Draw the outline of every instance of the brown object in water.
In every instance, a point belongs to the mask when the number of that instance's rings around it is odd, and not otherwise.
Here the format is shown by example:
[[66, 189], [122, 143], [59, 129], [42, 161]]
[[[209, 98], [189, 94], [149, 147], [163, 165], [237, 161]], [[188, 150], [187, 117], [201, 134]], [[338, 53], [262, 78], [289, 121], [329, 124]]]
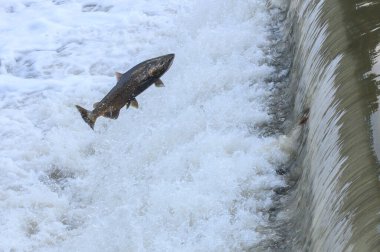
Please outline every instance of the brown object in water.
[[310, 109], [308, 108], [303, 111], [303, 115], [302, 115], [301, 119], [300, 119], [298, 124], [301, 125], [305, 124], [308, 120], [309, 119]]

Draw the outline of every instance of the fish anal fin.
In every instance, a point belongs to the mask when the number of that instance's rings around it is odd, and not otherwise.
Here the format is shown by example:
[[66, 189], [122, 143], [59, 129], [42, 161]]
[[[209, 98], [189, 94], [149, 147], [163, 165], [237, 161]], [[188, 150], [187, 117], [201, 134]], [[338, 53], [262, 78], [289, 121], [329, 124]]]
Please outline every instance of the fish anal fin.
[[117, 72], [115, 72], [115, 74], [117, 81], [119, 81], [122, 75], [121, 73]]
[[112, 110], [114, 111], [105, 112], [107, 113], [103, 114], [104, 117], [112, 119], [117, 119], [119, 115], [120, 111], [121, 110]]
[[131, 100], [130, 103], [131, 106], [137, 109], [139, 108], [139, 105], [136, 99], [135, 98]]
[[158, 87], [164, 87], [165, 86], [161, 79], [157, 79], [155, 82], [155, 86]]

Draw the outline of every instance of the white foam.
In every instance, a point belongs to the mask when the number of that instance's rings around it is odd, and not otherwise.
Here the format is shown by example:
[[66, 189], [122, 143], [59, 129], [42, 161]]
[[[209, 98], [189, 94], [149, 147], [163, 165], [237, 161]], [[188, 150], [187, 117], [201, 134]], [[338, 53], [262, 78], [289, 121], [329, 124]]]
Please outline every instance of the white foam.
[[[270, 19], [264, 1], [178, 1], [100, 1], [49, 1], [3, 0], [0, 4], [0, 93], [0, 170], [0, 251], [18, 250], [25, 251], [47, 250], [72, 251], [241, 251], [257, 244], [266, 235], [256, 230], [267, 221], [266, 211], [271, 205], [272, 189], [285, 183], [274, 173], [277, 166], [286, 161], [287, 155], [280, 147], [279, 141], [272, 137], [260, 137], [258, 127], [270, 119], [266, 111], [266, 101], [270, 92], [264, 79], [275, 71], [263, 62], [271, 55], [265, 55], [262, 49], [269, 46], [267, 39]], [[80, 104], [88, 108], [101, 99], [115, 83], [114, 71], [123, 72], [144, 59], [174, 52], [177, 56], [172, 67], [163, 78], [166, 87], [160, 89], [152, 87], [138, 97], [140, 109], [123, 110], [118, 120], [98, 119], [94, 133], [82, 120], [74, 105]]]

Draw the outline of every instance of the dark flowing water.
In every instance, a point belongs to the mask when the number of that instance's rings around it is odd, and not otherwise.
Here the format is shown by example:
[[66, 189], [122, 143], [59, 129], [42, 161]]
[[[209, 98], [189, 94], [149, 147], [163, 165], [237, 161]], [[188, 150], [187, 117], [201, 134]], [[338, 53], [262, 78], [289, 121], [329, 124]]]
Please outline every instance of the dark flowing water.
[[280, 237], [270, 249], [276, 251], [380, 251], [380, 205], [379, 158], [375, 153], [380, 153], [380, 116], [378, 110], [379, 83], [380, 21], [380, 1], [326, 0], [292, 0], [289, 5], [287, 19], [289, 26], [288, 39], [293, 57], [290, 76], [290, 89], [292, 96], [294, 126], [305, 109], [310, 109], [310, 117], [299, 136], [299, 145], [294, 161], [288, 169], [287, 176], [289, 188], [286, 194], [280, 201], [281, 211], [277, 214], [275, 223]]

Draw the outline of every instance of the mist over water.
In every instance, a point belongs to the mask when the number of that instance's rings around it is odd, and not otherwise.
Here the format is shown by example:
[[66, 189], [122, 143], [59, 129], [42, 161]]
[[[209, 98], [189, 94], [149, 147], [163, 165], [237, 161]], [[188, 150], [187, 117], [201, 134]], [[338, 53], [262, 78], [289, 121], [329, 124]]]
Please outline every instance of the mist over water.
[[[267, 227], [274, 189], [285, 186], [283, 178], [275, 170], [287, 162], [289, 142], [283, 143], [278, 135], [264, 133], [263, 125], [271, 125], [275, 115], [269, 108], [278, 83], [270, 79], [281, 74], [272, 62], [273, 56], [271, 48], [281, 36], [271, 33], [279, 4], [271, 6], [271, 13], [264, 1], [109, 1], [28, 1], [0, 1], [0, 95], [0, 170], [0, 251], [240, 251], [254, 249], [258, 243], [276, 234]], [[143, 60], [173, 52], [177, 56], [172, 67], [162, 78], [166, 88], [150, 88], [138, 97], [140, 109], [122, 110], [118, 120], [99, 119], [93, 132], [82, 120], [74, 105], [79, 104], [89, 108], [103, 97], [116, 82], [114, 71], [124, 72]]]

